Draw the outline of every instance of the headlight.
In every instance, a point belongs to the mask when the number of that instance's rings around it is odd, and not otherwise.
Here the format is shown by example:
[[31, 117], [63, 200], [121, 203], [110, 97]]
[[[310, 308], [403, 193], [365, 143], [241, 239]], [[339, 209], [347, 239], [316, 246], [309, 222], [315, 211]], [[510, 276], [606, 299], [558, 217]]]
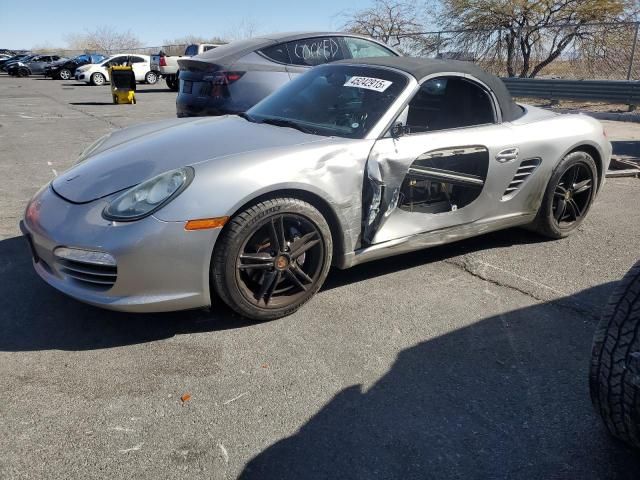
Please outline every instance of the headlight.
[[160, 174], [130, 189], [119, 196], [103, 210], [103, 216], [107, 219], [121, 221], [131, 221], [140, 219], [149, 215], [161, 208], [181, 193], [191, 182], [194, 176], [194, 170], [190, 167], [185, 167]]
[[84, 150], [80, 155], [76, 163], [76, 164], [80, 163], [85, 160], [101, 146], [111, 135], [111, 133], [108, 133], [97, 140]]

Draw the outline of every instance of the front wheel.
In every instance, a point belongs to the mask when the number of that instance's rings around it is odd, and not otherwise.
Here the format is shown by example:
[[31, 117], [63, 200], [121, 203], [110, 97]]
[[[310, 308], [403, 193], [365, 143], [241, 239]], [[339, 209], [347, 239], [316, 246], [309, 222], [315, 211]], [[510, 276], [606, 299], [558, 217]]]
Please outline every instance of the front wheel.
[[159, 78], [157, 73], [153, 71], [150, 71], [146, 73], [145, 78], [145, 82], [151, 85], [156, 84]]
[[573, 233], [583, 222], [592, 204], [596, 191], [598, 179], [595, 161], [587, 152], [577, 151], [569, 154], [559, 162], [550, 179], [540, 208], [531, 228], [544, 236], [557, 239], [565, 237]]
[[276, 198], [258, 203], [242, 212], [230, 220], [223, 230], [215, 248], [212, 265], [212, 282], [218, 295], [234, 310], [245, 317], [257, 320], [268, 320], [283, 317], [296, 311], [318, 291], [326, 278], [331, 264], [333, 245], [329, 227], [323, 215], [309, 203], [293, 198]]
[[29, 76], [29, 71], [23, 68], [19, 68], [17, 72], [17, 76], [23, 78], [21, 77], [25, 77]]
[[106, 80], [105, 76], [101, 73], [98, 72], [91, 75], [90, 79], [90, 83], [95, 86], [103, 86]]

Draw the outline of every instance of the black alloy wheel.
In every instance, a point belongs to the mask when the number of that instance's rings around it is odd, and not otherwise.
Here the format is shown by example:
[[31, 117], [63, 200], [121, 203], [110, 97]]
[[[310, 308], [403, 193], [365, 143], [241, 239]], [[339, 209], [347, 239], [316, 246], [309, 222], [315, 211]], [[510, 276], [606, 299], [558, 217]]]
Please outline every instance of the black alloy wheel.
[[212, 279], [216, 292], [230, 307], [245, 317], [260, 320], [275, 319], [292, 313], [312, 297], [321, 287], [330, 267], [333, 247], [330, 229], [325, 219], [317, 209], [308, 203], [294, 198], [276, 198], [258, 203], [237, 215], [230, 220], [216, 243], [213, 259]]
[[596, 194], [598, 185], [598, 178], [596, 164], [592, 156], [583, 151], [575, 151], [570, 153], [561, 160], [555, 168], [547, 185], [543, 199], [535, 219], [528, 227], [533, 230], [547, 237], [558, 239], [572, 234], [583, 222], [592, 204]]
[[262, 308], [279, 308], [293, 303], [313, 287], [318, 280], [323, 266], [325, 254], [320, 233], [317, 227], [304, 217], [292, 214], [284, 214], [271, 217], [265, 224], [261, 225], [253, 235], [245, 241], [237, 260], [236, 280], [247, 300]]
[[567, 169], [561, 177], [554, 191], [553, 215], [559, 227], [565, 227], [581, 220], [588, 209], [592, 197], [594, 185], [594, 180], [592, 172], [586, 164], [582, 163], [577, 163]]

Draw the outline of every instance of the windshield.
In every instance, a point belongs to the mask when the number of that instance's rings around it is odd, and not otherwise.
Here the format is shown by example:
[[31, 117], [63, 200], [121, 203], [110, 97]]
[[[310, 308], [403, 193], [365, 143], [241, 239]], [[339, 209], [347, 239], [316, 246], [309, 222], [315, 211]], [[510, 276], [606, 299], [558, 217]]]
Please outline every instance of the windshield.
[[269, 123], [296, 128], [313, 134], [351, 138], [364, 138], [380, 119], [404, 89], [409, 81], [404, 75], [383, 68], [341, 65], [328, 65], [315, 68], [278, 90], [248, 111], [246, 118], [252, 121]]

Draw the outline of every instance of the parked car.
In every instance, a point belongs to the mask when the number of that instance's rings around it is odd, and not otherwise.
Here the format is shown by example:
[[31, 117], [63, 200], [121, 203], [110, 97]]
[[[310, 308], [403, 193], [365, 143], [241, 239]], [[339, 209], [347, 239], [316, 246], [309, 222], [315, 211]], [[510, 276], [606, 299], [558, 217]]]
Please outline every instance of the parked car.
[[36, 55], [26, 54], [20, 54], [11, 57], [5, 60], [1, 60], [0, 63], [0, 70], [5, 71], [6, 71], [10, 64], [20, 61], [27, 61], [31, 58], [35, 56]]
[[151, 55], [151, 69], [159, 72], [164, 79], [168, 87], [172, 90], [177, 91], [179, 84], [178, 78], [179, 72], [178, 60], [199, 55], [222, 45], [223, 44], [191, 44], [186, 47], [183, 56], [168, 56], [161, 52], [157, 55]]
[[6, 60], [12, 57], [14, 55], [4, 54], [0, 54], [0, 61], [5, 60]]
[[72, 58], [74, 59], [60, 61], [52, 64], [44, 69], [44, 73], [45, 77], [50, 77], [54, 79], [67, 80], [74, 78], [76, 69], [84, 65], [100, 63], [107, 59], [106, 55], [98, 54], [83, 54]]
[[7, 74], [23, 77], [35, 74], [40, 74], [44, 73], [44, 68], [60, 60], [66, 60], [66, 58], [55, 55], [37, 55], [27, 60], [26, 59], [10, 64], [7, 68]]
[[118, 54], [107, 59], [100, 63], [84, 65], [76, 69], [75, 79], [79, 81], [83, 81], [92, 85], [102, 85], [109, 82], [109, 75], [108, 71], [109, 67], [131, 64], [132, 65], [136, 81], [151, 84], [155, 84], [159, 78], [159, 73], [150, 69], [150, 58], [148, 55], [130, 54]]
[[636, 448], [640, 449], [640, 334], [640, 268], [639, 261], [625, 276], [616, 288], [604, 310], [594, 336], [589, 382], [592, 403], [610, 434]]
[[471, 63], [388, 56], [345, 60], [316, 67], [286, 85], [242, 115], [166, 120], [127, 128], [101, 138], [81, 155], [77, 164], [40, 190], [27, 206], [22, 228], [32, 245], [36, 272], [50, 285], [79, 300], [114, 310], [150, 312], [202, 307], [219, 298], [243, 316], [264, 321], [293, 313], [320, 289], [332, 264], [340, 268], [524, 224], [553, 239], [576, 233], [600, 189], [610, 160], [611, 146], [599, 121], [584, 115], [564, 115], [514, 103], [502, 81]]
[[398, 56], [397, 52], [385, 45], [369, 38], [355, 35], [338, 33], [304, 33], [300, 34], [282, 34], [233, 42], [190, 59], [180, 59], [180, 87], [176, 102], [178, 117], [206, 115], [217, 115], [244, 112], [281, 86], [314, 66], [346, 58], [358, 58], [378, 56]]

